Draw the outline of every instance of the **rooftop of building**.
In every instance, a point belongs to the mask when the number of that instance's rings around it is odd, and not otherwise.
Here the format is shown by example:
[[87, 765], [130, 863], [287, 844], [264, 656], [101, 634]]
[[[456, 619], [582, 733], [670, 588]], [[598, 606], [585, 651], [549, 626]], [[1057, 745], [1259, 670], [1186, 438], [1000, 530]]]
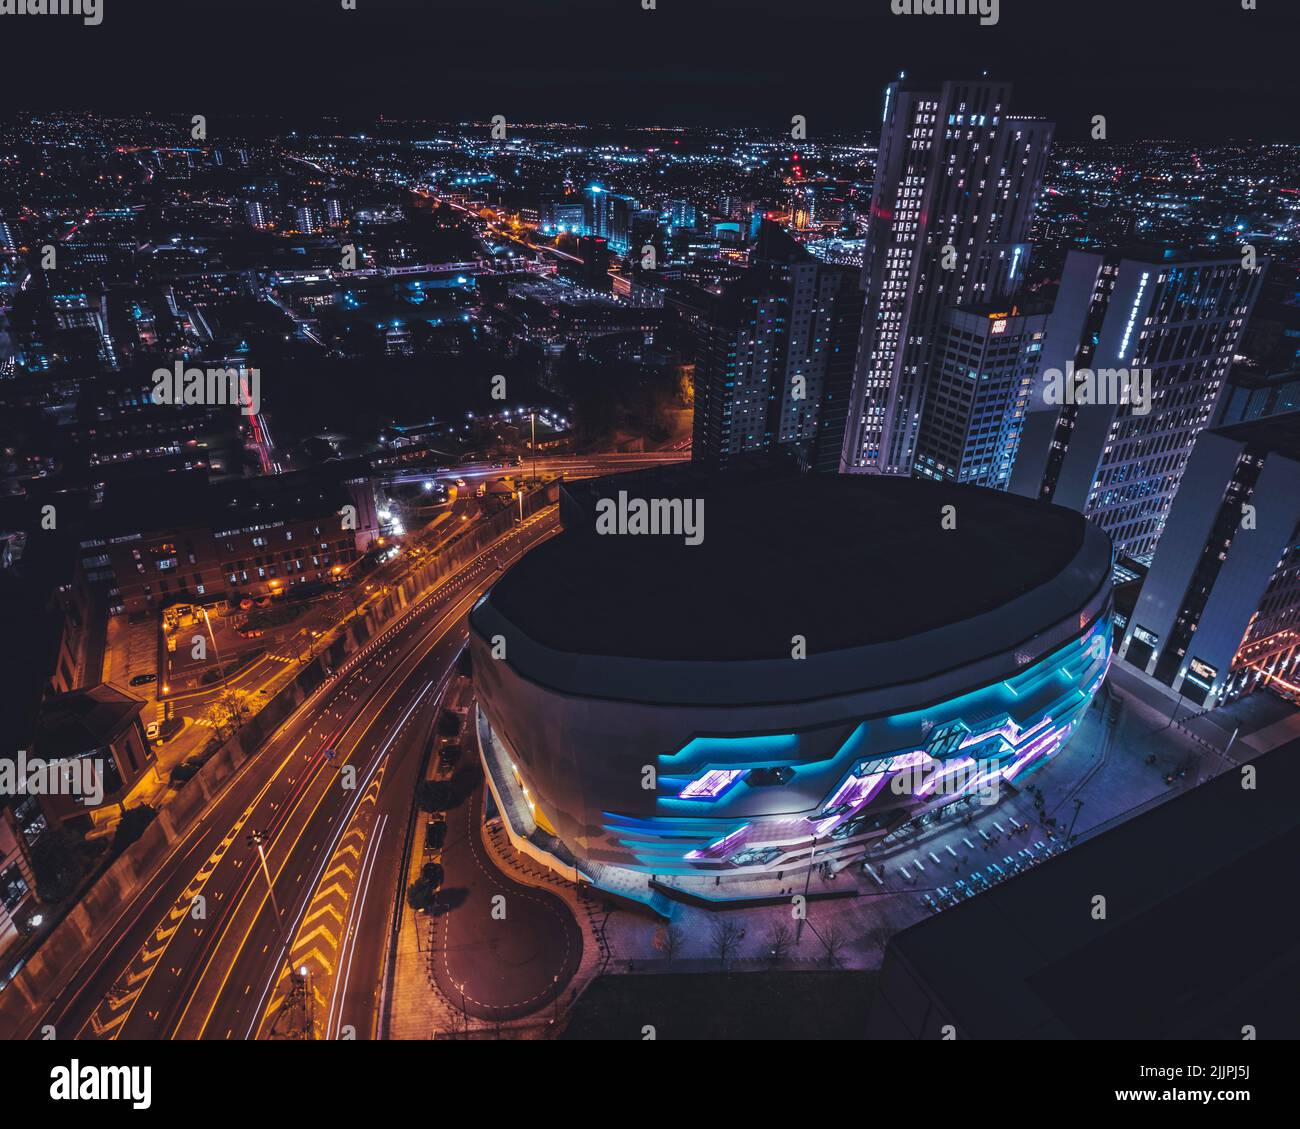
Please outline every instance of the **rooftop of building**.
[[44, 758], [74, 757], [107, 746], [133, 724], [145, 706], [144, 700], [109, 683], [102, 683], [89, 688], [76, 690], [49, 698], [42, 706], [35, 743], [36, 751]]
[[[953, 1023], [965, 1039], [1241, 1039], [1244, 1025], [1256, 1026], [1262, 1037], [1295, 1037], [1298, 1032], [1294, 1002], [1300, 947], [1293, 907], [1278, 891], [1279, 861], [1300, 853], [1300, 810], [1294, 801], [1300, 770], [1294, 742], [1253, 760], [1258, 787], [1244, 788], [1242, 771], [1233, 769], [1010, 880], [896, 935], [890, 942], [872, 1020], [873, 1036], [929, 1037], [931, 1025]], [[1106, 919], [1092, 918], [1093, 898], [1100, 893], [1106, 897]]]
[[1300, 411], [1287, 413], [1239, 422], [1214, 429], [1215, 433], [1250, 446], [1255, 449], [1278, 454], [1294, 459], [1300, 459]]
[[1214, 263], [1232, 261], [1241, 264], [1241, 251], [1236, 245], [1203, 245], [1195, 246], [1145, 242], [1133, 242], [1115, 247], [1109, 254], [1117, 259], [1126, 259], [1143, 263], [1181, 265], [1210, 262]]
[[[801, 476], [780, 472], [706, 475], [687, 464], [569, 483], [562, 500], [563, 534], [540, 545], [504, 575], [488, 596], [494, 609], [533, 641], [561, 652], [646, 659], [717, 661], [789, 658], [792, 636], [805, 637], [809, 656], [903, 639], [980, 616], [1054, 582], [1071, 566], [1080, 571], [1039, 606], [1046, 622], [1018, 624], [1026, 636], [1074, 614], [1105, 580], [1110, 561], [1079, 564], [1089, 523], [1072, 510], [981, 488], [877, 476]], [[682, 535], [602, 535], [594, 528], [598, 502], [614, 505], [623, 491], [629, 498], [699, 500], [703, 503], [702, 542], [689, 546]], [[956, 528], [946, 530], [941, 522], [947, 505], [954, 506]]]
[[1232, 386], [1253, 389], [1261, 389], [1280, 386], [1300, 382], [1300, 368], [1293, 367], [1282, 370], [1275, 370], [1257, 362], [1247, 359], [1235, 362], [1231, 368], [1229, 380]]
[[369, 474], [364, 460], [339, 461], [285, 474], [213, 481], [202, 471], [144, 476], [133, 482], [123, 481], [106, 491], [102, 509], [90, 519], [101, 537], [108, 538], [203, 527], [216, 531], [324, 516], [349, 501], [341, 483]]

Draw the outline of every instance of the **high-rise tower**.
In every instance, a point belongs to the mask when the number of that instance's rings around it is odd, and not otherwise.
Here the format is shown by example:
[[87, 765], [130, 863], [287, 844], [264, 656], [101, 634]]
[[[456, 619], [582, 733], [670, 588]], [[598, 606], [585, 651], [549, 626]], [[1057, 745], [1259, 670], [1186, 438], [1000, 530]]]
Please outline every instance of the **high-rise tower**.
[[[1040, 378], [1031, 396], [1009, 489], [1071, 507], [1098, 521], [1111, 535], [1118, 551], [1144, 562], [1151, 560], [1196, 437], [1213, 421], [1244, 328], [1259, 292], [1267, 259], [1254, 270], [1244, 268], [1239, 253], [1206, 254], [1147, 247], [1101, 253], [1070, 251], [1047, 329]], [[1131, 380], [1139, 395], [1112, 395]]]
[[946, 82], [939, 86], [900, 80], [886, 87], [883, 122], [863, 266], [865, 309], [841, 462], [846, 472], [905, 474], [912, 472], [929, 360], [944, 307], [995, 302], [1010, 296], [1026, 264], [1031, 215], [1044, 172], [1053, 128], [1047, 121], [1008, 117], [1009, 84], [985, 81]]

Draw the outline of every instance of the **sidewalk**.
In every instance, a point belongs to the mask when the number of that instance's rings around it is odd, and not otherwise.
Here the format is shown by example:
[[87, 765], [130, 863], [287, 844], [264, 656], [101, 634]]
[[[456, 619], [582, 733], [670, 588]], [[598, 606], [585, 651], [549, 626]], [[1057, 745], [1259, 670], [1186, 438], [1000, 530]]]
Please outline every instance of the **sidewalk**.
[[1254, 753], [1262, 754], [1289, 742], [1300, 738], [1300, 711], [1296, 711], [1292, 716], [1280, 720], [1245, 737], [1240, 737], [1239, 741]]
[[[391, 993], [383, 1030], [384, 1037], [394, 1039], [497, 1038], [533, 1039], [550, 1037], [554, 1027], [550, 1005], [520, 1019], [495, 1023], [465, 1014], [459, 1004], [441, 991], [430, 970], [430, 956], [435, 944], [433, 917], [415, 911], [405, 902], [405, 890], [416, 880], [426, 862], [441, 860], [441, 851], [427, 852], [422, 848], [426, 814], [414, 807], [409, 832], [409, 862], [402, 880], [402, 912]], [[458, 678], [437, 710], [457, 709], [472, 701], [472, 691]], [[522, 883], [543, 886], [569, 902], [562, 884], [545, 876], [528, 876], [513, 867], [502, 866]], [[441, 779], [447, 774], [439, 767], [437, 753], [443, 742], [438, 739], [435, 720], [434, 737], [424, 769], [423, 781]], [[479, 829], [484, 846], [499, 865], [502, 861], [495, 852], [494, 833], [480, 822]], [[585, 985], [594, 974], [586, 975], [588, 958], [595, 945], [583, 945], [583, 962], [574, 982]], [[495, 837], [505, 838], [498, 826]], [[464, 740], [469, 731], [465, 728], [459, 740]]]

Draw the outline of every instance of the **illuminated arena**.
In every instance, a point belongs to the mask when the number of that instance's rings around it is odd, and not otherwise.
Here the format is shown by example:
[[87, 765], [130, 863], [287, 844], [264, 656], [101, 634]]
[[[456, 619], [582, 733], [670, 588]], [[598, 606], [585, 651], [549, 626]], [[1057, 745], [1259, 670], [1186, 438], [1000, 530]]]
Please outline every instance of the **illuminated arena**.
[[[1063, 748], [1104, 679], [1111, 655], [1111, 548], [1107, 535], [1074, 511], [985, 489], [885, 477], [703, 478], [684, 466], [572, 483], [561, 494], [562, 531], [509, 570], [470, 615], [470, 643], [478, 701], [477, 736], [492, 795], [514, 845], [567, 877], [662, 908], [671, 895], [723, 901], [756, 897], [813, 866], [837, 869], [862, 856], [872, 843], [945, 805], [990, 802], [1004, 782], [1024, 779]], [[703, 537], [599, 533], [597, 519], [622, 492], [629, 498], [692, 500], [701, 507]]]

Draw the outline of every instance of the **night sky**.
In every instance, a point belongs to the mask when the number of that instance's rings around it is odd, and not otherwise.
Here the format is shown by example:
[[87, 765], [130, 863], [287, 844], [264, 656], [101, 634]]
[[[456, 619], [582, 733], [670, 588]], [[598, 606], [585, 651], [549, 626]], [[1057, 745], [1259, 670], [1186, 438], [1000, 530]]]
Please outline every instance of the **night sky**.
[[998, 25], [982, 28], [975, 16], [894, 16], [888, 0], [660, 0], [653, 12], [630, 0], [358, 0], [359, 11], [345, 12], [337, 0], [105, 0], [103, 25], [86, 28], [74, 17], [0, 16], [9, 103], [19, 109], [88, 109], [114, 111], [339, 113], [448, 120], [484, 119], [501, 112], [511, 121], [566, 120], [588, 123], [738, 125], [788, 130], [792, 113], [806, 114], [810, 129], [875, 130], [882, 84], [904, 68], [913, 77], [1006, 77], [1017, 85], [1011, 112], [1053, 117], [1060, 142], [1086, 140], [1092, 114], [1106, 114], [1113, 142], [1150, 137], [1299, 141], [1295, 0], [1259, 0], [1260, 11], [1243, 11], [1239, 0], [1002, 0]]

